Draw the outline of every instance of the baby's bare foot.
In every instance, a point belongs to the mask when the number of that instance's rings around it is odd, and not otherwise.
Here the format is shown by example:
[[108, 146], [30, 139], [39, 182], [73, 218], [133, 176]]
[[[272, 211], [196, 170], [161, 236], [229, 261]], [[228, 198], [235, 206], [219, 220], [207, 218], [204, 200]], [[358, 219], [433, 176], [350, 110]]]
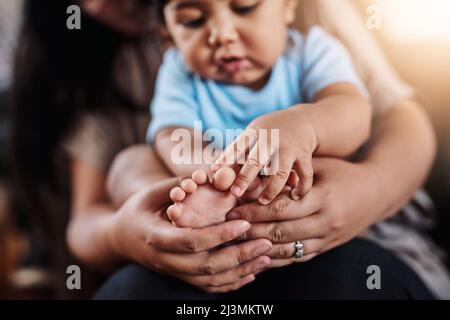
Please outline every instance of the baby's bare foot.
[[231, 172], [225, 169], [222, 173], [217, 172], [213, 180], [213, 185], [209, 182], [206, 172], [201, 170], [194, 172], [191, 179], [186, 179], [177, 187], [171, 190], [170, 196], [174, 203], [167, 210], [168, 217], [177, 227], [188, 227], [199, 228], [221, 223], [225, 221], [226, 214], [237, 204], [237, 200], [228, 190], [234, 181], [235, 175], [234, 171], [230, 168]]

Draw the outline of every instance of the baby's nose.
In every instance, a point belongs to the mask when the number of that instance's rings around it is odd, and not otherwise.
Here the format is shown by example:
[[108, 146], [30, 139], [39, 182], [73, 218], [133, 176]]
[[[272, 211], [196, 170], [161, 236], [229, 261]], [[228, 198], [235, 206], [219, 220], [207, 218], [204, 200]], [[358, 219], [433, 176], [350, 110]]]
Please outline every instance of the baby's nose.
[[239, 37], [236, 27], [233, 22], [229, 19], [218, 19], [211, 27], [208, 42], [211, 46], [219, 46], [228, 44], [237, 41]]

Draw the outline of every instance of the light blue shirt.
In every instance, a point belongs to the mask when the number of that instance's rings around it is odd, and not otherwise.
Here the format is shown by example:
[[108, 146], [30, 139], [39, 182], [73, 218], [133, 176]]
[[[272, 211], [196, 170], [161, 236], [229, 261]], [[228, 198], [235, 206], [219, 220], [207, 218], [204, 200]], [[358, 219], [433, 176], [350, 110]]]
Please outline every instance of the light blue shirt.
[[[285, 52], [277, 61], [273, 68], [267, 84], [260, 91], [255, 91], [243, 86], [221, 83], [202, 78], [189, 71], [180, 53], [175, 49], [171, 49], [166, 52], [163, 63], [159, 71], [154, 98], [151, 105], [152, 119], [147, 135], [147, 139], [150, 144], [155, 136], [161, 129], [169, 127], [182, 127], [193, 128], [196, 121], [201, 121], [203, 131], [211, 129], [219, 130], [225, 138], [227, 129], [245, 129], [255, 118], [268, 113], [288, 108], [300, 103], [312, 102], [317, 93], [331, 84], [344, 82], [353, 84], [366, 96], [366, 90], [355, 72], [350, 56], [344, 47], [336, 40], [319, 27], [313, 27], [306, 36], [290, 29]], [[215, 141], [222, 148], [223, 142]]]

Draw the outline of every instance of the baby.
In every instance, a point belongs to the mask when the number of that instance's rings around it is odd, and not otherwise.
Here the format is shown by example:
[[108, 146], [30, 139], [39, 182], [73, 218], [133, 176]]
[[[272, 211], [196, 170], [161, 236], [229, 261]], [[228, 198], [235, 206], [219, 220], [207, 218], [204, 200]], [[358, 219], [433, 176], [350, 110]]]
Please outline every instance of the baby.
[[[305, 36], [290, 28], [295, 18], [297, 0], [159, 0], [159, 7], [174, 46], [166, 52], [163, 63], [159, 71], [154, 99], [152, 103], [152, 120], [147, 137], [169, 170], [176, 176], [190, 176], [170, 192], [174, 204], [167, 209], [168, 218], [178, 227], [202, 227], [223, 222], [230, 211], [241, 201], [257, 200], [262, 204], [269, 204], [279, 193], [290, 191], [293, 198], [298, 199], [306, 194], [313, 185], [312, 157], [345, 157], [356, 151], [367, 138], [370, 130], [371, 109], [365, 97], [366, 92], [355, 72], [350, 58], [344, 47], [319, 27], [313, 27]], [[215, 145], [226, 150], [212, 163], [177, 163], [173, 158], [173, 150], [178, 143], [172, 136], [184, 128], [193, 138], [199, 131], [216, 130], [225, 136], [227, 128], [244, 130], [235, 141], [227, 146], [219, 139], [214, 140]], [[208, 146], [195, 142], [192, 137], [191, 154], [202, 154]], [[260, 171], [273, 163], [276, 157], [277, 166], [270, 176], [261, 179]], [[268, 139], [262, 132], [277, 132], [277, 139]]]

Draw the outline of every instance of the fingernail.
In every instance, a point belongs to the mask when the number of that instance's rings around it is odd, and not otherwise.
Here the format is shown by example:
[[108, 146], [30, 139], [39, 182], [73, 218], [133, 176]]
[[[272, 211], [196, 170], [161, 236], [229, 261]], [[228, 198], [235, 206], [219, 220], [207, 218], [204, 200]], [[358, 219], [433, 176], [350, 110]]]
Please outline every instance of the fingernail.
[[270, 250], [270, 246], [268, 244], [264, 244], [259, 246], [254, 250], [254, 256], [259, 256], [265, 253]]
[[260, 204], [264, 205], [268, 205], [270, 202], [271, 201], [267, 198], [263, 196], [262, 198], [261, 196], [258, 200]]
[[247, 231], [252, 226], [247, 222], [243, 221], [242, 223], [235, 227], [234, 232], [235, 237], [237, 237], [241, 235]]
[[234, 186], [231, 190], [232, 194], [238, 197], [240, 197], [242, 192], [242, 189], [240, 187]]
[[230, 220], [236, 220], [240, 219], [241, 216], [239, 212], [235, 211], [233, 211], [228, 214], [227, 215], [227, 219]]
[[255, 275], [251, 275], [247, 276], [245, 279], [244, 277], [243, 284], [243, 285], [253, 282], [255, 279]]
[[296, 188], [292, 190], [291, 195], [292, 199], [295, 200], [300, 200], [300, 199], [302, 196], [302, 194], [299, 189]]
[[261, 260], [257, 263], [256, 267], [258, 271], [264, 268], [271, 263], [268, 261], [267, 260], [267, 259], [263, 259]]

